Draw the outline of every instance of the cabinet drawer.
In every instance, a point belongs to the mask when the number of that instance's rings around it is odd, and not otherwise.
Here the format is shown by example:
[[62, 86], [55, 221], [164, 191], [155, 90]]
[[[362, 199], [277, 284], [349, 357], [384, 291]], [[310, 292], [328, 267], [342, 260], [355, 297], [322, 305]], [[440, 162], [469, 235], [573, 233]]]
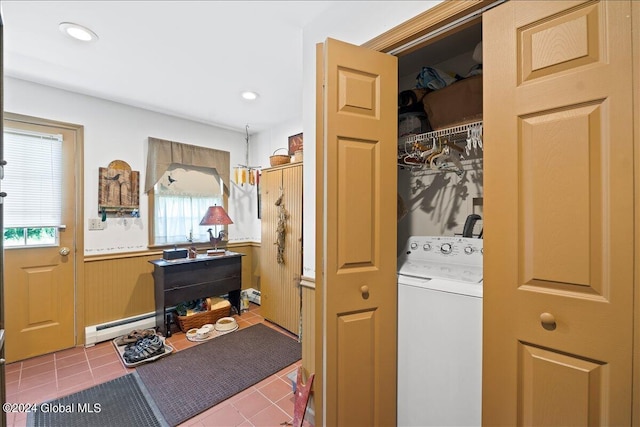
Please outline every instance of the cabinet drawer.
[[221, 281], [228, 279], [232, 279], [236, 280], [241, 277], [241, 265], [240, 258], [230, 260], [226, 260], [204, 261], [196, 263], [178, 264], [169, 268], [164, 268], [154, 271], [154, 276], [157, 283], [162, 283], [165, 291], [167, 291], [182, 287]]

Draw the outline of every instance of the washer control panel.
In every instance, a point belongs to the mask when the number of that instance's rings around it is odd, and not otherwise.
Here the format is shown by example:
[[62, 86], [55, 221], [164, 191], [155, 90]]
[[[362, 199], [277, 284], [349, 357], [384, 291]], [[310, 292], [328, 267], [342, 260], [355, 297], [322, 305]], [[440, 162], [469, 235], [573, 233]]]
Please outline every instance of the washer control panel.
[[483, 251], [483, 239], [443, 236], [412, 236], [408, 240], [398, 259], [398, 274], [427, 278], [448, 278], [454, 280], [477, 282], [482, 281]]

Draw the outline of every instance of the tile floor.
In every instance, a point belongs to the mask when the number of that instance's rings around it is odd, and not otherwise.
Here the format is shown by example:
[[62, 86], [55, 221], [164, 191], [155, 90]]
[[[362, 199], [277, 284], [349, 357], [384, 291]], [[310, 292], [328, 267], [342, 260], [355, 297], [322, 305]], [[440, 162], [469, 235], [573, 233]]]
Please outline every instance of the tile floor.
[[[67, 395], [133, 372], [134, 368], [126, 368], [110, 340], [88, 348], [78, 347], [6, 365], [6, 383], [7, 403], [37, 403]], [[291, 423], [293, 417], [294, 397], [288, 375], [302, 364], [300, 360], [270, 377], [183, 423], [180, 427], [227, 426], [272, 426], [277, 427]], [[292, 335], [262, 318], [259, 306], [251, 304], [250, 311], [239, 316], [235, 316], [241, 329], [257, 323], [263, 323], [286, 334]], [[177, 332], [167, 339], [167, 343], [179, 351], [200, 344], [188, 341], [183, 333]], [[7, 426], [26, 426], [26, 413], [8, 413], [7, 418]], [[306, 420], [305, 427], [312, 427]]]

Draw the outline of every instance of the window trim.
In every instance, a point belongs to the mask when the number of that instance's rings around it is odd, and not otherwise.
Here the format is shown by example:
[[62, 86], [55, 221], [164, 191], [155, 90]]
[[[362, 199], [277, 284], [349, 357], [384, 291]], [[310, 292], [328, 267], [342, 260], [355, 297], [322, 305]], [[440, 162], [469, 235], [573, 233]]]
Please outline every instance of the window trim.
[[[189, 242], [170, 244], [157, 244], [155, 237], [155, 220], [156, 196], [154, 187], [166, 170], [163, 165], [168, 166], [173, 163], [181, 164], [185, 166], [194, 166], [211, 168], [215, 169], [222, 182], [222, 196], [223, 206], [228, 212], [228, 205], [230, 178], [230, 152], [212, 148], [192, 145], [149, 137], [149, 149], [145, 182], [145, 191], [148, 196], [148, 242], [147, 247], [151, 249], [173, 247], [177, 245], [187, 245], [204, 246], [210, 242]], [[224, 225], [224, 231], [228, 233], [228, 226]]]

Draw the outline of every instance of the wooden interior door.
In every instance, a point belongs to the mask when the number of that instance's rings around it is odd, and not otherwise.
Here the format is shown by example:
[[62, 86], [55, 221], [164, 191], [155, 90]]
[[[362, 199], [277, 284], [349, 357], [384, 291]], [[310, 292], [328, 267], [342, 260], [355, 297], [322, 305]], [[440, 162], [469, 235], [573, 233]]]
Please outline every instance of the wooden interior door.
[[483, 376], [483, 425], [631, 425], [633, 317], [633, 221], [634, 187], [633, 137], [631, 5], [629, 1], [511, 1], [483, 14], [485, 238]]
[[[302, 267], [302, 164], [291, 164], [263, 170], [261, 176], [262, 198], [261, 259], [261, 304], [262, 316], [295, 334], [299, 334], [301, 318], [300, 309], [300, 289], [299, 285]], [[280, 211], [276, 203], [279, 198], [286, 215], [284, 222], [284, 241], [282, 263], [278, 262], [278, 242]]]
[[[75, 280], [76, 250], [75, 220], [76, 216], [76, 168], [75, 155], [77, 148], [77, 135], [75, 129], [52, 125], [36, 124], [29, 118], [8, 114], [5, 118], [5, 128], [19, 129], [47, 134], [61, 134], [63, 138], [62, 151], [63, 173], [62, 220], [65, 227], [59, 229], [57, 243], [53, 245], [18, 248], [4, 248], [4, 305], [6, 332], [6, 358], [9, 363], [75, 346]], [[5, 174], [11, 173], [11, 163], [5, 167]], [[5, 198], [4, 203], [10, 203], [11, 193]]]
[[321, 62], [325, 66], [319, 77], [323, 83], [322, 136], [319, 164], [323, 166], [317, 189], [322, 200], [322, 217], [316, 220], [322, 224], [323, 235], [316, 251], [324, 260], [316, 282], [317, 332], [325, 338], [322, 344], [322, 421], [325, 426], [363, 426], [394, 425], [396, 421], [396, 343], [397, 311], [396, 248], [397, 221], [396, 217], [397, 87], [397, 57], [327, 38]]

